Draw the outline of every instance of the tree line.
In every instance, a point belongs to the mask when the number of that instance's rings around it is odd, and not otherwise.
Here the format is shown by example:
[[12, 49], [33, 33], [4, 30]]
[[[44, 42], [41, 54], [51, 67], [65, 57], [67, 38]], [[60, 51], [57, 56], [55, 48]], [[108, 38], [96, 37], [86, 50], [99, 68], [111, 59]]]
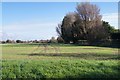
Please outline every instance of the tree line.
[[43, 40], [19, 40], [21, 39], [16, 40], [12, 40], [8, 39], [6, 40], [0, 41], [0, 43], [4, 44], [7, 43], [58, 43], [58, 40], [54, 38], [56, 37], [51, 37], [51, 39]]

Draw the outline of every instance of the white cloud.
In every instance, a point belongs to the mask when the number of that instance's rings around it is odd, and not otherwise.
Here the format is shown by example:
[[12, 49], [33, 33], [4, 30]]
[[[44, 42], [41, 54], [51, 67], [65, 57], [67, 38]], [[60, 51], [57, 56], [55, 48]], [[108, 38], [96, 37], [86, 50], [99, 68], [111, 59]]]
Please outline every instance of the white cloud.
[[109, 22], [111, 26], [115, 26], [113, 27], [118, 28], [118, 13], [106, 13], [108, 14], [103, 14], [103, 16], [102, 20]]

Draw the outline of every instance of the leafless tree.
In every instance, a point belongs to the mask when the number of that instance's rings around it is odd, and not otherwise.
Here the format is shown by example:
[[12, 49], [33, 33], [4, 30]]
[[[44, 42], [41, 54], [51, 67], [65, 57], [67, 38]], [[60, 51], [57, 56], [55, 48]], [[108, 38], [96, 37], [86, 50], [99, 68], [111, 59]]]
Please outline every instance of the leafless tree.
[[97, 26], [102, 27], [102, 19], [101, 21], [102, 15], [100, 15], [100, 9], [98, 8], [99, 7], [93, 4], [88, 3], [90, 2], [84, 2], [86, 3], [81, 3], [77, 5], [76, 9], [81, 21], [81, 25], [83, 29], [83, 32], [87, 39], [89, 36], [86, 35], [88, 35], [90, 30], [92, 29], [90, 28], [93, 28]]

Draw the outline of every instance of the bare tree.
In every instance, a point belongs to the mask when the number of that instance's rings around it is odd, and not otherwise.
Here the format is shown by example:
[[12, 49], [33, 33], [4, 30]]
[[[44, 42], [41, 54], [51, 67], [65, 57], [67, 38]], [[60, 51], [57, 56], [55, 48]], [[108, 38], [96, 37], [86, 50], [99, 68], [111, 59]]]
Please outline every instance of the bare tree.
[[76, 8], [78, 14], [81, 21], [81, 25], [83, 30], [82, 31], [87, 39], [89, 36], [86, 35], [88, 35], [90, 30], [92, 29], [90, 28], [93, 28], [97, 26], [103, 27], [102, 26], [102, 19], [101, 21], [102, 15], [100, 15], [100, 9], [95, 5], [88, 3], [90, 2], [86, 2], [84, 3], [78, 4]]

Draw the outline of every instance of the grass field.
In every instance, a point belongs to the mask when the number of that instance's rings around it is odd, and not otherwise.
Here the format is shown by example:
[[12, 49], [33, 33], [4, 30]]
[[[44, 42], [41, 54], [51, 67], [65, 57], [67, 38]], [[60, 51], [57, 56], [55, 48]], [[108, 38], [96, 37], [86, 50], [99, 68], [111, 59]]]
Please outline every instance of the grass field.
[[91, 78], [97, 80], [100, 78], [108, 78], [114, 80], [111, 78], [119, 78], [119, 72], [120, 68], [118, 63], [120, 58], [118, 55], [118, 49], [116, 48], [105, 47], [89, 46], [80, 46], [64, 44], [52, 44], [47, 47], [47, 49], [45, 53], [44, 48], [41, 43], [39, 47], [38, 48], [38, 44], [3, 44], [2, 47], [2, 77], [3, 79], [8, 78], [31, 78], [29, 79], [36, 78], [43, 79], [43, 80], [52, 78], [57, 79], [68, 79], [75, 78], [73, 79], [84, 78]]

